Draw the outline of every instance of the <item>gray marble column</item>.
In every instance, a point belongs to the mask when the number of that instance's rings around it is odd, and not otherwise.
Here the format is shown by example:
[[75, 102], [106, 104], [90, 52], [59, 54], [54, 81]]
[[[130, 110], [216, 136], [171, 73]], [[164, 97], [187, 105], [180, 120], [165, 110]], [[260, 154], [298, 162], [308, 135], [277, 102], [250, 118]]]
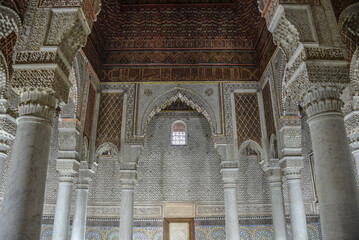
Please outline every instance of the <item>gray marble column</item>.
[[60, 174], [59, 181], [59, 185], [56, 205], [54, 223], [53, 233], [52, 240], [67, 240], [70, 219], [71, 201], [74, 179], [75, 174], [78, 172], [79, 164], [78, 160], [72, 160], [70, 159], [66, 160], [62, 159], [58, 159], [56, 168]]
[[121, 179], [121, 198], [120, 227], [119, 240], [132, 240], [133, 236], [133, 219], [134, 197], [134, 186], [137, 180], [137, 173], [136, 169], [121, 169], [120, 177]]
[[320, 218], [323, 235], [323, 239], [329, 240], [333, 239], [359, 239], [359, 202], [356, 182], [352, 165], [351, 155], [344, 125], [344, 118], [341, 110], [342, 102], [339, 100], [340, 90], [333, 87], [312, 89], [304, 98], [305, 110], [308, 116], [308, 122], [312, 141], [314, 157], [314, 165], [320, 210]]
[[5, 195], [0, 215], [0, 239], [15, 240], [34, 239], [40, 239], [42, 214], [43, 208], [47, 167], [49, 154], [51, 133], [56, 104], [56, 100], [53, 94], [46, 91], [34, 89], [30, 89], [22, 93], [19, 109], [19, 118], [16, 120], [18, 125], [10, 163], [10, 167], [5, 190]]
[[268, 169], [265, 171], [268, 178], [271, 190], [272, 208], [272, 213], [274, 233], [274, 239], [277, 240], [287, 240], [287, 234], [285, 214], [285, 210], [283, 197], [282, 184], [282, 179], [280, 169], [276, 168], [278, 169]]
[[224, 185], [224, 190], [225, 212], [225, 219], [226, 235], [226, 239], [236, 240], [240, 240], [239, 223], [238, 219], [238, 215], [236, 191], [236, 182], [238, 175], [238, 164], [234, 162], [222, 162], [221, 167], [222, 178]]
[[[6, 134], [5, 132], [0, 132], [0, 187], [1, 187], [3, 180], [3, 174], [5, 166], [5, 163], [8, 156], [8, 151], [10, 148], [10, 142], [12, 139], [10, 136], [10, 134]], [[2, 128], [1, 126], [0, 128]]]
[[92, 164], [91, 168], [88, 167], [87, 161], [82, 161], [81, 166], [79, 172], [79, 177], [76, 186], [76, 197], [74, 217], [73, 218], [72, 233], [71, 240], [85, 240], [86, 226], [87, 207], [88, 199], [88, 193], [90, 181], [92, 176], [95, 172], [97, 168], [97, 164], [95, 163]]
[[296, 170], [285, 170], [285, 178], [287, 182], [288, 188], [289, 197], [290, 213], [291, 225], [293, 240], [307, 240], [308, 238], [307, 226], [305, 209], [304, 204], [302, 191], [301, 176], [300, 170], [294, 169]]

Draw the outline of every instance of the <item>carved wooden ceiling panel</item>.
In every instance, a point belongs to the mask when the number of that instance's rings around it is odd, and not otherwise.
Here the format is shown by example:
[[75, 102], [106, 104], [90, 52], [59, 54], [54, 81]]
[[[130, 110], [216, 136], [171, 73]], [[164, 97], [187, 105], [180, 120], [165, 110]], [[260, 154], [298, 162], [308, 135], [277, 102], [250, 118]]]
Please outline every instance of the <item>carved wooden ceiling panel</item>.
[[[90, 60], [95, 69], [99, 69], [97, 73], [102, 81], [110, 82], [125, 81], [179, 81], [183, 80], [204, 81], [242, 80], [247, 81], [259, 80], [263, 68], [263, 55], [267, 61], [265, 52], [271, 41], [271, 35], [268, 31], [258, 9], [256, 1], [248, 0], [154, 0], [102, 0], [102, 9], [95, 24], [87, 45], [84, 50], [86, 55], [91, 55]], [[269, 48], [272, 55], [273, 48]]]

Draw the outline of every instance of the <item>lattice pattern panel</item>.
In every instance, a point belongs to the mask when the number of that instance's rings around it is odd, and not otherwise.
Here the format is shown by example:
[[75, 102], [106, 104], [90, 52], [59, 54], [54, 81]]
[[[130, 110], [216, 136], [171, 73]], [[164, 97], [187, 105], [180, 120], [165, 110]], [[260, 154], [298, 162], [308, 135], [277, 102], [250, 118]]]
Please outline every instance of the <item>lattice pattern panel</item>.
[[12, 32], [5, 38], [0, 39], [0, 50], [3, 54], [6, 60], [8, 67], [9, 73], [11, 76], [12, 72], [12, 65], [13, 59], [12, 61], [14, 51], [14, 47], [16, 42], [17, 37], [15, 32]]
[[260, 144], [261, 142], [261, 131], [259, 111], [257, 95], [256, 93], [236, 93], [235, 96], [235, 102], [236, 124], [237, 129], [238, 147], [245, 141], [250, 139]]
[[270, 86], [268, 81], [267, 83], [263, 89], [262, 93], [263, 95], [263, 100], [265, 115], [265, 120], [267, 132], [267, 136], [269, 140], [271, 136], [273, 134], [275, 134], [275, 127], [273, 113], [273, 109], [272, 104]]
[[99, 116], [97, 130], [96, 149], [102, 144], [106, 142], [110, 142], [114, 144], [120, 150], [121, 127], [122, 123], [123, 101], [123, 93], [106, 93], [101, 95], [100, 104]]
[[85, 135], [89, 138], [91, 137], [92, 127], [93, 117], [94, 113], [94, 109], [96, 97], [96, 91], [94, 86], [90, 83], [88, 98], [87, 104], [86, 115], [85, 123], [84, 127], [84, 131]]

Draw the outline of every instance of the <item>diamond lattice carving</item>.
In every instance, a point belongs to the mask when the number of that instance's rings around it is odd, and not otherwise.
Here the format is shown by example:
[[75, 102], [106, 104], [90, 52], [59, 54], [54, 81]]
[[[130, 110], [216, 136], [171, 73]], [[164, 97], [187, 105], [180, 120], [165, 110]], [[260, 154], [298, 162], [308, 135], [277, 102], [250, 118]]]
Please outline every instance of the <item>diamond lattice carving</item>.
[[0, 50], [3, 54], [7, 62], [8, 68], [10, 74], [11, 76], [12, 71], [12, 67], [14, 47], [16, 42], [17, 37], [15, 32], [11, 32], [7, 37], [0, 39]]
[[273, 113], [273, 109], [272, 105], [270, 87], [268, 82], [263, 89], [262, 93], [263, 95], [263, 100], [265, 115], [265, 120], [266, 124], [267, 134], [268, 139], [270, 139], [271, 135], [274, 134], [275, 134], [275, 127]]
[[237, 130], [238, 146], [239, 146], [245, 141], [250, 139], [260, 144], [261, 142], [261, 132], [259, 112], [257, 94], [255, 93], [239, 93], [235, 95], [235, 101], [236, 123]]
[[97, 148], [102, 144], [106, 142], [110, 142], [114, 144], [120, 150], [121, 126], [122, 122], [123, 100], [123, 93], [106, 93], [101, 95], [100, 103], [100, 107], [97, 131], [96, 148]]
[[91, 137], [92, 127], [93, 118], [96, 95], [96, 92], [95, 87], [94, 87], [91, 82], [89, 89], [89, 92], [87, 106], [85, 123], [84, 128], [84, 134], [89, 138]]

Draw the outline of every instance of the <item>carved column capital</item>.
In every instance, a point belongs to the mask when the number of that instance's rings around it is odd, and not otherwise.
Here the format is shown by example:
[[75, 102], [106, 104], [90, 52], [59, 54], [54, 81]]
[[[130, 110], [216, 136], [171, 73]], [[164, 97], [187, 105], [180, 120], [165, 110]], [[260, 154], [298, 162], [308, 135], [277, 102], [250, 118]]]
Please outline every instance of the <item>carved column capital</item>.
[[236, 188], [236, 182], [238, 178], [238, 163], [236, 162], [232, 162], [226, 161], [221, 163], [221, 169], [220, 171], [222, 175], [222, 179], [224, 184], [224, 189], [231, 189]]
[[34, 116], [43, 118], [52, 123], [56, 110], [56, 105], [57, 101], [52, 91], [47, 89], [35, 88], [29, 88], [24, 90], [21, 94], [20, 102], [19, 107], [19, 117]]
[[76, 186], [77, 189], [83, 189], [87, 190], [91, 181], [93, 176], [95, 173], [97, 169], [97, 163], [92, 163], [90, 166], [89, 163], [86, 161], [81, 161]]
[[134, 187], [137, 182], [138, 177], [137, 170], [120, 170], [120, 178], [122, 190], [134, 190]]
[[297, 179], [301, 177], [301, 171], [304, 167], [304, 165], [303, 156], [284, 156], [280, 161], [280, 167], [283, 172], [285, 178], [289, 180], [290, 179]]
[[340, 88], [327, 86], [327, 87], [314, 88], [309, 91], [304, 98], [304, 109], [308, 115], [308, 119], [315, 115], [326, 112], [336, 112], [341, 113], [341, 109], [344, 103], [339, 98], [341, 90]]

